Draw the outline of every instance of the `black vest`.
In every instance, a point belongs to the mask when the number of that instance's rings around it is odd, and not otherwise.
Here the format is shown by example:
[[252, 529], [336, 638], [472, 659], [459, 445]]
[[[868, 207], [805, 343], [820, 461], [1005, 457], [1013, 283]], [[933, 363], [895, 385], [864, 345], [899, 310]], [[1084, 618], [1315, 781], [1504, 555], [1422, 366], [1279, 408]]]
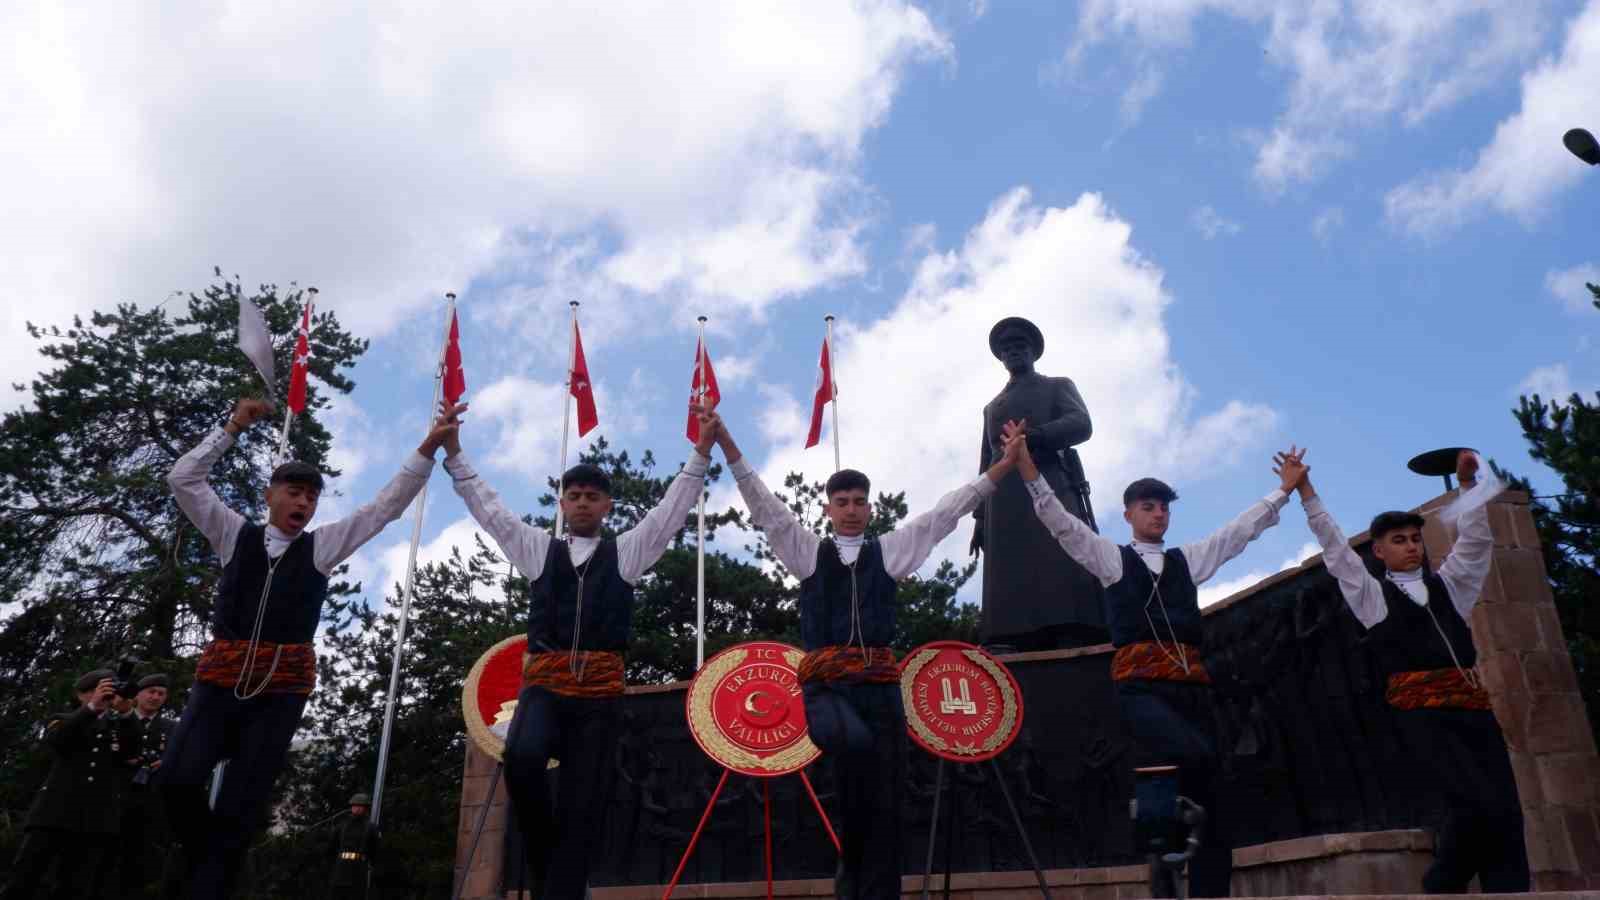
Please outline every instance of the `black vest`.
[[583, 590], [581, 623], [578, 619], [577, 594], [580, 568], [573, 565], [568, 542], [554, 539], [550, 545], [541, 574], [532, 584], [528, 628], [529, 652], [572, 650], [574, 623], [579, 624], [579, 650], [626, 651], [630, 637], [634, 589], [620, 574], [616, 541], [603, 538], [583, 566]]
[[[1123, 577], [1105, 589], [1105, 614], [1113, 644], [1117, 647], [1147, 641], [1178, 642], [1201, 646], [1203, 638], [1203, 620], [1197, 600], [1197, 589], [1183, 553], [1175, 548], [1164, 551], [1164, 566], [1158, 582], [1153, 580], [1150, 568], [1132, 547], [1121, 546]], [[1152, 587], [1159, 587], [1159, 596], [1152, 596]], [[1156, 630], [1151, 630], [1152, 621]]]
[[[1386, 577], [1378, 576], [1387, 607], [1387, 616], [1368, 632], [1367, 640], [1380, 671], [1387, 673], [1454, 668], [1458, 660], [1461, 667], [1471, 668], [1477, 661], [1470, 628], [1454, 607], [1444, 581], [1429, 571], [1423, 578], [1428, 594], [1428, 606], [1420, 606], [1401, 588]], [[1455, 659], [1449, 652], [1454, 647]]]
[[800, 583], [801, 634], [803, 649], [810, 651], [827, 646], [863, 642], [869, 647], [890, 645], [894, 635], [896, 615], [896, 583], [884, 567], [882, 550], [876, 539], [865, 539], [854, 564], [856, 594], [860, 611], [860, 633], [852, 640], [851, 567], [844, 564], [832, 539], [827, 537], [819, 545], [815, 571]]
[[[329, 579], [314, 566], [314, 533], [303, 533], [289, 545], [276, 566], [268, 595], [260, 639], [275, 643], [305, 643], [313, 641], [319, 624], [322, 604], [327, 594]], [[270, 562], [264, 542], [265, 526], [247, 522], [239, 531], [231, 557], [223, 570], [212, 620], [213, 635], [221, 639], [248, 640], [252, 636]]]

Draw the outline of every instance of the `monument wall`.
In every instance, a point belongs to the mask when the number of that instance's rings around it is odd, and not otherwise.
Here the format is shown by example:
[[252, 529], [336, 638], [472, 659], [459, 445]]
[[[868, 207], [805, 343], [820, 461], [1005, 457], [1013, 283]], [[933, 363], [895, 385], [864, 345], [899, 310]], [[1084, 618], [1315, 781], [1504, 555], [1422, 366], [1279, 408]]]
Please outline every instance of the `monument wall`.
[[[1244, 867], [1262, 862], [1258, 846], [1317, 836], [1426, 828], [1438, 804], [1418, 787], [1414, 760], [1403, 754], [1382, 697], [1383, 681], [1361, 642], [1360, 630], [1317, 557], [1208, 608], [1208, 667], [1215, 680], [1232, 838]], [[1526, 496], [1510, 492], [1490, 508], [1496, 547], [1493, 569], [1472, 623], [1484, 675], [1510, 748], [1523, 803], [1530, 860], [1538, 890], [1600, 888], [1600, 765], [1545, 576]], [[1110, 646], [1005, 656], [1023, 691], [1026, 718], [1018, 742], [998, 760], [1046, 870], [1078, 870], [1134, 864], [1126, 804], [1131, 792], [1130, 745], [1116, 713], [1108, 674]], [[686, 730], [682, 684], [630, 689], [612, 793], [594, 799], [611, 807], [610, 824], [592, 881], [597, 886], [663, 884], [668, 880], [721, 772], [699, 752]], [[1017, 872], [1028, 865], [987, 766], [961, 766], [946, 783], [946, 800], [963, 824], [954, 834], [941, 826], [936, 868], [968, 873]], [[760, 784], [735, 776], [724, 790], [684, 882], [754, 882], [762, 876]], [[507, 870], [504, 789], [486, 796], [492, 763], [470, 748], [463, 789], [458, 866], [483, 803], [491, 801], [490, 825], [463, 896], [487, 898], [516, 883], [515, 861]], [[796, 777], [774, 783], [776, 876], [788, 880], [828, 878], [833, 872], [833, 851]], [[903, 872], [921, 874], [926, 849], [935, 761], [911, 746], [902, 823]], [[1434, 563], [1441, 561], [1453, 536], [1430, 514], [1425, 534]], [[831, 774], [826, 757], [809, 770], [826, 806], [831, 806]], [[1292, 506], [1280, 527], [1295, 528], [1300, 511]], [[1422, 507], [1427, 514], [1454, 496], [1448, 494]], [[1416, 884], [1394, 884], [1384, 891], [1415, 891]], [[1352, 539], [1365, 551], [1365, 534]]]

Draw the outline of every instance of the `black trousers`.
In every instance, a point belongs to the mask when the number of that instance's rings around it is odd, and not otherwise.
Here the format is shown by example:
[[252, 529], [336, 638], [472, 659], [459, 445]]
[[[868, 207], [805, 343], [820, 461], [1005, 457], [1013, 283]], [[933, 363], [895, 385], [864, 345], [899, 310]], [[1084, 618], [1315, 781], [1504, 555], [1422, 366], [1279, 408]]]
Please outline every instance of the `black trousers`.
[[75, 900], [92, 897], [97, 877], [114, 859], [113, 849], [115, 838], [113, 834], [91, 835], [57, 829], [38, 828], [26, 830], [11, 869], [9, 882], [0, 900], [30, 900], [45, 896], [39, 891], [52, 864], [56, 865], [56, 888], [51, 897]]
[[[621, 697], [572, 698], [530, 686], [521, 690], [504, 752], [505, 778], [524, 842], [535, 897], [547, 900], [583, 900], [592, 860], [599, 855], [607, 811], [600, 799], [609, 795], [609, 784], [615, 773], [614, 755], [621, 719]], [[559, 760], [557, 795], [552, 802], [546, 769], [550, 759]]]
[[903, 767], [907, 737], [901, 694], [898, 684], [809, 683], [802, 686], [809, 736], [832, 762], [840, 811], [836, 829], [842, 846], [835, 879], [835, 896], [847, 900], [892, 900], [901, 896], [901, 823]]
[[1205, 809], [1206, 817], [1201, 847], [1189, 865], [1189, 890], [1192, 897], [1227, 897], [1231, 891], [1232, 847], [1225, 806], [1218, 790], [1220, 771], [1211, 688], [1206, 685], [1162, 681], [1128, 680], [1115, 683], [1121, 717], [1134, 741], [1136, 766], [1171, 765], [1179, 766], [1179, 792]]
[[1393, 710], [1403, 744], [1416, 772], [1445, 804], [1445, 818], [1436, 840], [1435, 861], [1424, 876], [1423, 889], [1428, 893], [1464, 893], [1475, 875], [1484, 893], [1526, 892], [1530, 885], [1522, 815], [1512, 767], [1498, 723], [1490, 711], [1450, 709]]
[[[171, 734], [157, 779], [172, 834], [184, 850], [186, 880], [190, 900], [223, 900], [232, 892], [251, 836], [259, 823], [273, 783], [282, 769], [308, 697], [294, 694], [263, 694], [247, 700], [236, 699], [230, 689], [196, 683], [179, 722]], [[215, 764], [228, 759], [215, 808], [209, 808], [207, 785]]]

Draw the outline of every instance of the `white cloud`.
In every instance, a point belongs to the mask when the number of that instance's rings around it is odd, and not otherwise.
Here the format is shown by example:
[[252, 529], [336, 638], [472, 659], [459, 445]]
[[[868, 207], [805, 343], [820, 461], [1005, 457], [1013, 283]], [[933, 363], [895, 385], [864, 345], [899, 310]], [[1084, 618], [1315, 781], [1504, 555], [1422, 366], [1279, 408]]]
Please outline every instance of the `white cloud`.
[[1588, 169], [1565, 149], [1560, 140], [1566, 130], [1589, 119], [1595, 111], [1594, 92], [1600, 81], [1600, 0], [1592, 0], [1570, 24], [1561, 53], [1546, 59], [1522, 77], [1522, 104], [1518, 112], [1499, 123], [1489, 144], [1481, 149], [1471, 166], [1427, 174], [1391, 190], [1384, 200], [1389, 221], [1416, 234], [1431, 235], [1459, 226], [1484, 211], [1491, 209], [1529, 222], [1541, 214], [1558, 192], [1576, 183]]
[[[1183, 379], [1173, 360], [1162, 315], [1171, 298], [1162, 288], [1162, 272], [1130, 247], [1130, 227], [1107, 210], [1100, 197], [1088, 193], [1068, 208], [1036, 205], [1024, 189], [1002, 195], [958, 248], [924, 257], [906, 294], [884, 318], [859, 324], [844, 322], [835, 330], [843, 465], [866, 471], [884, 491], [906, 491], [913, 510], [927, 511], [941, 495], [976, 474], [981, 408], [1005, 385], [1005, 372], [988, 351], [985, 337], [995, 321], [1007, 315], [1027, 316], [1043, 330], [1047, 346], [1038, 371], [1074, 378], [1095, 420], [1095, 436], [1081, 449], [1090, 479], [1107, 491], [1153, 469], [1175, 478], [1213, 471], [1244, 448], [1257, 446], [1276, 425], [1276, 413], [1260, 405], [1230, 399], [1200, 412], [1197, 391]], [[807, 407], [787, 396], [784, 403], [770, 401], [761, 432], [775, 444], [762, 469], [771, 484], [791, 470], [820, 481], [833, 470], [833, 455], [824, 447], [802, 451]], [[932, 558], [963, 558], [970, 533], [961, 527]]]
[[1545, 281], [1546, 289], [1560, 301], [1568, 311], [1581, 314], [1593, 314], [1596, 297], [1588, 288], [1587, 284], [1600, 284], [1600, 266], [1590, 263], [1586, 263], [1568, 269], [1548, 272]]
[[1297, 567], [1306, 560], [1321, 553], [1321, 546], [1313, 542], [1307, 542], [1295, 551], [1294, 555], [1282, 562], [1277, 568], [1270, 571], [1255, 570], [1239, 577], [1223, 581], [1214, 580], [1201, 585], [1198, 592], [1198, 602], [1201, 607], [1209, 606], [1238, 592], [1251, 587], [1263, 580], [1286, 569]]
[[1137, 76], [1122, 97], [1123, 119], [1146, 103], [1159, 83], [1160, 66], [1193, 41], [1195, 23], [1207, 14], [1239, 19], [1265, 28], [1265, 61], [1288, 72], [1286, 107], [1260, 139], [1254, 172], [1270, 191], [1320, 176], [1337, 159], [1349, 154], [1361, 130], [1396, 119], [1409, 127], [1495, 83], [1537, 51], [1545, 28], [1545, 2], [1506, 4], [1480, 0], [1440, 0], [1425, 4], [1372, 0], [1271, 2], [1267, 0], [1089, 0], [1081, 6], [1077, 31], [1062, 60], [1065, 70], [1079, 69], [1092, 46], [1126, 37]]
[[1574, 391], [1574, 385], [1568, 367], [1565, 363], [1557, 363], [1534, 368], [1518, 385], [1515, 392], [1520, 395], [1529, 395], [1538, 394], [1545, 402], [1555, 401], [1564, 403]]
[[1312, 220], [1311, 231], [1319, 242], [1326, 244], [1330, 241], [1334, 233], [1344, 225], [1344, 213], [1341, 207], [1335, 206], [1322, 211]]
[[[409, 515], [389, 529], [386, 533], [401, 536], [396, 540], [372, 549], [370, 557], [362, 560], [359, 567], [352, 560], [351, 576], [362, 580], [362, 595], [376, 608], [383, 609], [388, 598], [398, 595], [405, 581], [407, 560], [409, 552], [411, 519]], [[499, 552], [492, 538], [480, 529], [470, 517], [465, 516], [450, 523], [431, 541], [418, 545], [417, 567], [448, 560], [454, 548], [459, 548], [464, 558], [476, 551], [475, 535], [480, 536], [491, 549]], [[499, 588], [476, 586], [474, 596], [481, 601], [490, 602], [502, 599]]]
[[1191, 224], [1206, 240], [1212, 240], [1219, 236], [1231, 236], [1237, 234], [1241, 231], [1241, 226], [1236, 222], [1223, 218], [1211, 205], [1205, 205], [1196, 209], [1191, 216]]
[[[259, 6], [77, 7], [29, 0], [0, 7], [9, 53], [0, 67], [0, 190], [15, 213], [0, 224], [0, 277], [17, 298], [0, 313], [0, 381], [24, 378], [39, 365], [19, 333], [25, 315], [55, 320], [118, 301], [156, 302], [175, 289], [202, 285], [214, 263], [253, 282], [289, 278], [320, 286], [325, 303], [361, 335], [379, 336], [444, 292], [481, 278], [552, 293], [565, 279], [588, 278], [606, 293], [693, 294], [744, 312], [863, 270], [857, 238], [876, 201], [855, 175], [864, 135], [883, 121], [906, 68], [920, 60], [951, 57], [951, 46], [923, 12], [899, 0], [764, 6], [741, 3], [594, 5], [425, 2], [348, 11], [302, 0]], [[569, 297], [541, 294], [561, 314]]]

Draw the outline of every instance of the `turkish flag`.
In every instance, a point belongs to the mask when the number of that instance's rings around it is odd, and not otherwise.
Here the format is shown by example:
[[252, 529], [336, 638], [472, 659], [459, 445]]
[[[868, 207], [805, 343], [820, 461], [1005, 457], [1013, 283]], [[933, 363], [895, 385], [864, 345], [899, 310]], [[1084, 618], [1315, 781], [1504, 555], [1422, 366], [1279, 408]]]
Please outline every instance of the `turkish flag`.
[[444, 367], [442, 385], [443, 396], [448, 406], [457, 404], [466, 391], [466, 385], [459, 342], [459, 330], [455, 311], [452, 307], [452, 314], [444, 356]]
[[580, 438], [598, 425], [597, 410], [592, 386], [581, 341], [581, 334], [575, 319], [573, 325], [573, 364], [569, 376], [569, 390], [571, 395], [577, 402], [577, 414], [578, 434]]
[[308, 361], [310, 353], [309, 340], [310, 317], [312, 313], [312, 301], [309, 297], [304, 305], [302, 321], [294, 352], [291, 374], [287, 397], [287, 405], [296, 415], [304, 411], [307, 398], [307, 387]]
[[823, 411], [827, 403], [835, 400], [837, 391], [832, 372], [830, 343], [825, 336], [820, 355], [817, 385], [814, 395], [812, 415], [806, 441], [805, 448], [809, 448], [819, 443], [823, 421]]
[[[710, 356], [702, 337], [697, 344], [697, 348], [689, 402], [691, 406], [698, 405], [705, 408], [713, 408], [720, 400], [720, 394]], [[686, 435], [690, 443], [698, 443], [700, 436], [700, 428], [698, 418], [692, 410], [688, 413]]]

